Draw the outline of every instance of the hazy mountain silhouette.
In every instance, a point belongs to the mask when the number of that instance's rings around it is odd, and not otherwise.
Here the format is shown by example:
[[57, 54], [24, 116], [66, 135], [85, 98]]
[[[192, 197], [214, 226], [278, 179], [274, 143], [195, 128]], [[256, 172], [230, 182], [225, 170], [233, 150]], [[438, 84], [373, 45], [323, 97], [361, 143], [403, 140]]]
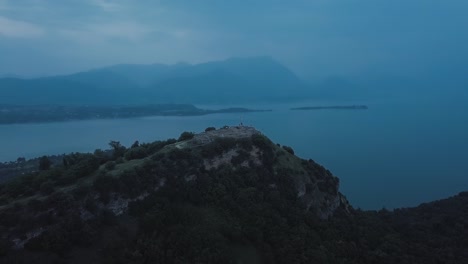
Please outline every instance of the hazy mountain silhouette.
[[289, 98], [299, 98], [307, 92], [305, 83], [286, 67], [269, 57], [255, 57], [253, 58], [237, 58], [193, 65], [184, 63], [172, 65], [155, 64], [147, 65], [134, 65], [128, 64], [116, 65], [74, 74], [33, 79], [7, 78], [0, 79], [0, 88], [3, 95], [0, 99], [0, 103], [9, 104], [61, 104], [65, 103], [88, 104], [159, 103], [163, 102], [186, 103], [236, 103], [249, 101], [276, 100], [283, 100]]
[[0, 98], [0, 103], [7, 104], [74, 104], [72, 103], [78, 104], [99, 103], [105, 101], [107, 95], [104, 91], [94, 86], [81, 83], [63, 78], [49, 78], [29, 79], [29, 80], [13, 78], [0, 79], [0, 87], [2, 96]]

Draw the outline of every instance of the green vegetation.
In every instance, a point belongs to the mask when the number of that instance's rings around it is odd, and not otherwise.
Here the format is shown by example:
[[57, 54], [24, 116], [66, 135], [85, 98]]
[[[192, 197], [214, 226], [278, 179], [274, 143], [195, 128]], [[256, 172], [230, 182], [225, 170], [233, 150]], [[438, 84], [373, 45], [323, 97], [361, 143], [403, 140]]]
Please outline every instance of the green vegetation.
[[52, 164], [52, 163], [47, 156], [44, 156], [40, 158], [39, 163], [39, 170], [49, 170]]
[[[342, 197], [338, 191], [339, 180], [323, 167], [311, 160], [303, 160], [293, 155], [292, 149], [275, 145], [266, 136], [255, 134], [244, 138], [218, 137], [203, 146], [183, 147], [174, 139], [134, 145], [128, 149], [113, 141], [114, 152], [96, 151], [92, 154], [71, 153], [63, 158], [63, 164], [29, 174], [0, 185], [0, 243], [0, 262], [17, 263], [88, 262], [99, 261], [105, 263], [432, 263], [467, 263], [468, 194], [463, 193], [453, 198], [409, 209], [370, 211], [355, 210], [342, 200], [334, 210], [330, 201]], [[301, 184], [305, 186], [305, 196], [298, 196]], [[333, 210], [331, 217], [322, 217], [323, 212]], [[193, 134], [187, 133], [181, 140], [189, 141]]]
[[294, 155], [294, 151], [291, 147], [287, 146], [283, 146], [283, 149], [287, 151], [289, 153], [293, 155]]
[[187, 132], [183, 132], [180, 136], [178, 140], [179, 141], [183, 141], [188, 140], [193, 138], [195, 134], [193, 132], [189, 132], [185, 131]]

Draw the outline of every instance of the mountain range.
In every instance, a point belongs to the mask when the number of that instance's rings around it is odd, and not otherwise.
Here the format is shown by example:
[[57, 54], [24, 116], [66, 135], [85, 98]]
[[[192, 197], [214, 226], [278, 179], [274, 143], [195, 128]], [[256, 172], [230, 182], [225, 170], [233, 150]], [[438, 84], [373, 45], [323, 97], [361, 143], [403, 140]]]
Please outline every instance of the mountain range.
[[468, 81], [463, 71], [455, 69], [449, 70], [439, 69], [420, 74], [404, 76], [371, 74], [363, 74], [356, 76], [346, 76], [334, 75], [313, 80], [303, 80], [287, 67], [270, 57], [233, 58], [197, 64], [179, 63], [171, 65], [159, 64], [120, 64], [71, 74], [36, 78], [23, 78], [13, 74], [0, 75], [0, 104], [19, 105], [42, 105], [46, 104], [63, 105], [109, 105], [162, 104], [172, 103], [181, 104], [229, 104], [267, 102], [275, 101], [279, 102], [310, 99], [353, 102], [357, 101], [394, 98], [412, 101], [423, 99], [451, 102], [464, 102], [468, 97]]
[[250, 58], [232, 58], [227, 60], [196, 64], [179, 63], [172, 65], [157, 64], [145, 65], [124, 64], [111, 66], [73, 74], [29, 79], [13, 78], [0, 78], [0, 104], [121, 104], [176, 103], [232, 103], [290, 99], [299, 98], [308, 93], [308, 85], [286, 67], [269, 57], [254, 57]]

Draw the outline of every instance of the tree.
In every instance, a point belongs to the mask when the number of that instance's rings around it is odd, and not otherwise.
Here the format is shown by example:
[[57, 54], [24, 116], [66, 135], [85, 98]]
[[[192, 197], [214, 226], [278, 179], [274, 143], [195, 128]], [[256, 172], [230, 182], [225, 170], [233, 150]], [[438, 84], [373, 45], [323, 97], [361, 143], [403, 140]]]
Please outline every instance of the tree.
[[105, 168], [110, 171], [111, 170], [113, 170], [115, 168], [116, 164], [114, 161], [109, 161], [105, 164]]
[[138, 140], [134, 142], [131, 146], [131, 148], [136, 148], [140, 146], [139, 141]]
[[128, 160], [138, 159], [145, 158], [147, 155], [146, 149], [143, 147], [134, 147], [130, 149], [125, 153], [125, 158]]
[[290, 153], [290, 154], [294, 155], [294, 151], [291, 147], [287, 146], [283, 146], [283, 149]]
[[42, 156], [39, 161], [39, 170], [49, 170], [52, 164], [52, 163], [48, 157], [46, 156]]
[[192, 132], [188, 132], [186, 131], [182, 133], [179, 138], [178, 141], [183, 141], [191, 139], [194, 137], [194, 133]]
[[123, 147], [119, 141], [117, 141], [111, 140], [109, 143], [109, 145], [113, 150], [118, 149]]
[[113, 140], [109, 142], [109, 146], [113, 149], [113, 155], [114, 159], [118, 159], [116, 158], [121, 157], [124, 155], [126, 148], [118, 141], [113, 141]]
[[108, 156], [105, 151], [104, 151], [100, 149], [97, 149], [94, 151], [94, 155], [98, 160], [100, 164], [104, 164], [107, 161], [108, 157]]

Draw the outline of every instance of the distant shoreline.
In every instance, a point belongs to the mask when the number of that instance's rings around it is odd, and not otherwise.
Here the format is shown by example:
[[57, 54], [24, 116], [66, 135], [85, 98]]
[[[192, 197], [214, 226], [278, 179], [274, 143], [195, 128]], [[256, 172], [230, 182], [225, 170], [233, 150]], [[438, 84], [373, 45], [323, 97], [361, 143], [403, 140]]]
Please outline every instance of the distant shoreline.
[[36, 123], [64, 122], [73, 121], [118, 119], [157, 116], [199, 116], [212, 114], [227, 113], [267, 112], [272, 110], [262, 110], [243, 108], [230, 108], [211, 110], [201, 109], [189, 104], [158, 104], [156, 105], [132, 106], [69, 106], [47, 105], [36, 106], [0, 105], [0, 125]]
[[368, 108], [368, 106], [364, 105], [353, 105], [349, 106], [312, 106], [304, 107], [290, 108], [290, 110], [323, 110], [330, 109], [349, 110], [367, 110]]

